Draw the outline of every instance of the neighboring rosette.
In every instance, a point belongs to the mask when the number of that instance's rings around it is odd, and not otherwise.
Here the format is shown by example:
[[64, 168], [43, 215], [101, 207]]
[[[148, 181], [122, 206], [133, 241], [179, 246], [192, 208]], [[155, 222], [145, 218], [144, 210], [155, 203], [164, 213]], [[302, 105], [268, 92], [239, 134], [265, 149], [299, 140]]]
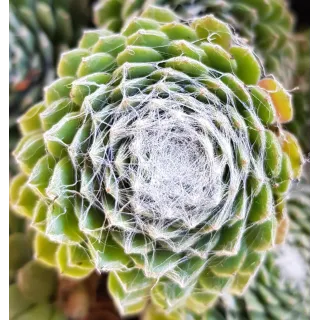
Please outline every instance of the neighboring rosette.
[[[10, 142], [9, 151], [13, 150], [19, 137], [16, 122], [17, 118], [22, 114], [31, 106], [42, 98], [43, 92], [43, 88], [54, 80], [55, 76], [56, 63], [60, 55], [60, 51], [76, 44], [81, 35], [81, 30], [84, 26], [87, 27], [89, 20], [89, 0], [55, 0], [51, 1], [43, 0], [10, 0], [9, 25], [9, 127]], [[10, 157], [10, 172], [15, 172], [16, 169]]]
[[294, 83], [296, 87], [293, 93], [294, 119], [285, 127], [290, 131], [294, 133], [298, 138], [303, 150], [307, 156], [310, 152], [310, 30], [307, 30], [296, 35], [295, 39], [298, 55], [297, 63], [295, 72]]
[[66, 318], [56, 304], [58, 281], [58, 276], [55, 269], [47, 267], [40, 262], [33, 259], [33, 248], [34, 231], [27, 227], [24, 219], [19, 218], [10, 211], [9, 222], [9, 317], [10, 320], [40, 319], [43, 320], [66, 320]]

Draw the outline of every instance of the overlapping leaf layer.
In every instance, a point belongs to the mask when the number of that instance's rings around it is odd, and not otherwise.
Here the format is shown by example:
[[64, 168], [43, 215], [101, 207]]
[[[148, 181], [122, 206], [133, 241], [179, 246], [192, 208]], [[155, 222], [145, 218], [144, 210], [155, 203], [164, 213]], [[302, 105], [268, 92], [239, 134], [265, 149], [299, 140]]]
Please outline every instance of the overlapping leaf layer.
[[95, 7], [95, 22], [97, 26], [104, 27], [117, 32], [124, 26], [131, 17], [136, 15], [148, 5], [153, 4], [168, 6], [176, 11], [185, 19], [189, 19], [206, 14], [213, 14], [218, 18], [228, 23], [243, 37], [254, 47], [256, 52], [262, 60], [267, 74], [268, 73], [274, 74], [288, 89], [293, 86], [293, 76], [295, 72], [296, 56], [296, 50], [293, 38], [294, 18], [288, 7], [287, 1], [283, 0], [190, 0], [154, 0], [150, 1], [142, 0], [99, 0]]

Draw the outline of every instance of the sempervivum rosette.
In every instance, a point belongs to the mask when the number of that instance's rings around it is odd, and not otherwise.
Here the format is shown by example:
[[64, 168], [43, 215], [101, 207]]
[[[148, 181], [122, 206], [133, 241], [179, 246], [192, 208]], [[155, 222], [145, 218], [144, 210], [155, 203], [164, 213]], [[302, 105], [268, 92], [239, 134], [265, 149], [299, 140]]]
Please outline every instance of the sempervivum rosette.
[[173, 9], [186, 19], [191, 19], [196, 16], [208, 14], [213, 14], [218, 18], [228, 23], [243, 37], [254, 47], [256, 52], [264, 62], [264, 66], [267, 72], [273, 74], [282, 81], [283, 84], [288, 87], [292, 86], [293, 75], [295, 70], [296, 56], [296, 50], [293, 39], [294, 17], [289, 8], [286, 0], [168, 0], [98, 0], [94, 8], [94, 20], [97, 26], [101, 27], [105, 27], [113, 31], [119, 31], [129, 18], [135, 15], [148, 5], [153, 4], [168, 6]]
[[187, 304], [189, 309], [200, 313], [211, 306], [223, 290], [241, 295], [257, 270], [267, 250], [283, 240], [287, 223], [285, 200], [291, 180], [300, 177], [302, 158], [300, 149], [295, 137], [281, 129], [281, 124], [292, 118], [291, 97], [275, 79], [263, 78], [261, 68], [252, 51], [233, 35], [228, 25], [210, 15], [195, 19], [189, 25], [181, 21], [171, 10], [150, 6], [140, 17], [134, 19], [118, 35], [102, 30], [84, 32], [78, 48], [63, 54], [58, 67], [59, 79], [46, 88], [44, 101], [31, 108], [19, 121], [23, 136], [14, 153], [22, 171], [11, 184], [11, 203], [18, 212], [32, 219], [33, 225], [42, 232], [37, 239], [38, 256], [59, 268], [65, 274], [81, 278], [95, 269], [109, 272], [108, 287], [120, 311], [124, 314], [136, 313], [143, 309], [150, 296], [154, 303], [169, 312]]

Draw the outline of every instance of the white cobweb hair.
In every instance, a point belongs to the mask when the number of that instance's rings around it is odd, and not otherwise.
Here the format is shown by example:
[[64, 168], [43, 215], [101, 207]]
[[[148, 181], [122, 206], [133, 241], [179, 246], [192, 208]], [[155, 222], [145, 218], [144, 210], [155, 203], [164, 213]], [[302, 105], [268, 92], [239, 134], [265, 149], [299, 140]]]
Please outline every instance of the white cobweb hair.
[[[171, 68], [161, 68], [161, 62], [153, 64], [163, 76], [155, 85], [151, 85], [148, 91], [140, 89], [139, 84], [140, 79], [127, 79], [128, 70], [135, 63], [127, 63], [122, 66], [122, 79], [119, 85], [122, 96], [121, 102], [109, 104], [97, 112], [90, 101], [103, 100], [106, 92], [114, 90], [113, 83], [101, 86], [94, 94], [87, 96], [83, 104], [83, 113], [92, 119], [94, 129], [91, 138], [91, 145], [88, 155], [91, 159], [93, 176], [88, 183], [93, 185], [93, 179], [98, 183], [94, 190], [82, 180], [82, 187], [90, 204], [95, 206], [106, 212], [107, 228], [116, 226], [124, 213], [130, 217], [126, 222], [127, 240], [131, 241], [130, 233], [141, 233], [157, 240], [165, 241], [174, 252], [180, 252], [189, 247], [189, 243], [196, 241], [201, 234], [187, 231], [199, 225], [210, 225], [212, 230], [217, 230], [232, 217], [235, 199], [239, 191], [243, 190], [250, 171], [264, 179], [263, 161], [264, 149], [260, 150], [258, 155], [252, 156], [252, 148], [247, 133], [234, 127], [231, 120], [237, 114], [234, 94], [227, 85], [222, 84], [228, 100], [223, 103], [203, 85], [199, 81]], [[182, 92], [180, 84], [186, 81], [196, 87], [207, 100], [207, 103], [199, 101], [193, 93]], [[104, 201], [101, 197], [106, 190], [114, 199], [114, 208], [106, 209]], [[238, 166], [238, 155], [236, 150], [240, 151], [244, 166]], [[243, 107], [253, 111], [253, 106], [249, 103]], [[76, 155], [77, 150], [70, 148]], [[113, 119], [111, 125], [107, 119]], [[134, 90], [135, 94], [128, 94]], [[177, 79], [174, 83], [171, 78]]]

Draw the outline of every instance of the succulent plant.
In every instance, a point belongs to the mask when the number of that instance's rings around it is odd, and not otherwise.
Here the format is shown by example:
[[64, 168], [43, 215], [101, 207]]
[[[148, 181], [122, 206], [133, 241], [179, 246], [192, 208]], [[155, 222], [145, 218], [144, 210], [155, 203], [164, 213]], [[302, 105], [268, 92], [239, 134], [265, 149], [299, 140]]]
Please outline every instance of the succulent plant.
[[[81, 27], [85, 26], [89, 23], [88, 8], [89, 0], [56, 0], [52, 1], [44, 0], [10, 0], [10, 8], [9, 31], [10, 38], [9, 45], [9, 82], [10, 128], [10, 151], [12, 150], [19, 136], [16, 125], [16, 119], [29, 107], [41, 99], [43, 87], [54, 80], [56, 62], [63, 47], [73, 46], [78, 41], [80, 34]], [[15, 169], [10, 160], [10, 171], [14, 171]]]
[[11, 212], [10, 215], [10, 222], [9, 249], [10, 253], [9, 262], [9, 319], [20, 320], [34, 319], [49, 320], [66, 320], [62, 312], [58, 309], [54, 303], [58, 282], [57, 272], [52, 268], [45, 267], [40, 261], [33, 260], [33, 252], [32, 248], [33, 234], [32, 230], [26, 229], [24, 220], [16, 216]]
[[197, 16], [207, 14], [213, 14], [218, 18], [225, 22], [229, 23], [232, 27], [254, 47], [256, 52], [263, 61], [266, 72], [274, 74], [287, 88], [291, 89], [296, 60], [296, 50], [293, 39], [294, 17], [290, 10], [286, 0], [150, 0], [99, 0], [94, 8], [94, 20], [96, 25], [100, 27], [106, 27], [111, 30], [118, 32], [126, 24], [130, 17], [134, 16], [143, 9], [147, 5], [153, 4], [169, 6], [186, 19], [191, 19]]
[[297, 136], [305, 154], [310, 153], [310, 30], [301, 32], [295, 36], [298, 55], [297, 64], [295, 74], [294, 83], [297, 88], [293, 93], [293, 102], [295, 115], [293, 121], [287, 125], [287, 128]]
[[200, 317], [185, 310], [168, 315], [151, 304], [147, 308], [142, 316], [142, 320], [177, 320], [181, 319], [198, 320], [274, 320], [282, 319], [283, 320], [290, 320], [294, 319], [305, 320], [310, 319], [309, 301], [310, 293], [309, 288], [310, 262], [310, 187], [307, 177], [304, 177], [302, 181], [296, 184], [290, 193], [290, 197], [288, 201], [288, 214], [290, 218], [290, 228], [286, 243], [276, 248], [267, 254], [267, 257], [259, 271], [255, 281], [250, 287], [248, 291], [241, 297], [233, 297], [230, 295], [223, 296], [215, 307]]
[[284, 239], [288, 219], [285, 211], [287, 194], [291, 180], [300, 178], [303, 159], [297, 139], [280, 126], [292, 119], [291, 96], [276, 79], [263, 77], [262, 69], [252, 50], [235, 37], [229, 26], [212, 15], [196, 18], [188, 25], [169, 9], [151, 6], [126, 26], [119, 35], [106, 30], [92, 30], [85, 32], [76, 49], [63, 53], [58, 66], [58, 79], [45, 89], [44, 101], [30, 108], [18, 121], [23, 136], [14, 153], [21, 170], [11, 183], [11, 204], [16, 211], [32, 220], [32, 225], [39, 230], [36, 240], [36, 255], [40, 259], [59, 268], [63, 274], [77, 278], [85, 277], [95, 269], [108, 273], [108, 288], [121, 314], [139, 313], [150, 299], [168, 313], [186, 304], [191, 311], [202, 312], [214, 304], [222, 291], [241, 295], [257, 271], [267, 251]]
[[[46, 81], [46, 76], [50, 77], [50, 75], [45, 73], [44, 71], [48, 65], [52, 65], [52, 47], [50, 42], [45, 33], [40, 30], [35, 36], [35, 30], [24, 23], [16, 8], [10, 5], [10, 21], [9, 28], [10, 42], [9, 51], [10, 55], [9, 64], [10, 69], [9, 74], [10, 90], [9, 94], [10, 104], [10, 121], [15, 121], [16, 114], [21, 114], [27, 107], [31, 105], [41, 97], [43, 85]], [[10, 123], [11, 127], [14, 123]]]

